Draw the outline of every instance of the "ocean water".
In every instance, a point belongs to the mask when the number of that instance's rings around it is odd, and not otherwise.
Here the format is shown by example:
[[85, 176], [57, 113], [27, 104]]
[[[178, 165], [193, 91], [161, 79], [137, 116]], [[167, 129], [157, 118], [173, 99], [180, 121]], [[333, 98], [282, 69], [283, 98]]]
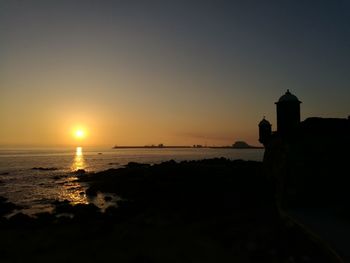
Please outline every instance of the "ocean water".
[[52, 202], [56, 200], [68, 200], [74, 204], [83, 203], [94, 203], [103, 209], [108, 205], [100, 195], [92, 199], [86, 196], [85, 193], [87, 186], [76, 181], [77, 175], [73, 172], [79, 169], [83, 169], [89, 172], [93, 172], [122, 167], [129, 162], [138, 162], [154, 164], [173, 159], [174, 161], [195, 160], [208, 158], [223, 157], [230, 159], [237, 159], [261, 161], [263, 157], [264, 149], [219, 149], [201, 148], [169, 149], [165, 148], [161, 149], [157, 148], [149, 149], [118, 149], [79, 147], [74, 148], [32, 148], [20, 149], [0, 148], [0, 196], [6, 197], [12, 202], [21, 206], [21, 212], [29, 214], [34, 214], [40, 212], [50, 211], [53, 209]]

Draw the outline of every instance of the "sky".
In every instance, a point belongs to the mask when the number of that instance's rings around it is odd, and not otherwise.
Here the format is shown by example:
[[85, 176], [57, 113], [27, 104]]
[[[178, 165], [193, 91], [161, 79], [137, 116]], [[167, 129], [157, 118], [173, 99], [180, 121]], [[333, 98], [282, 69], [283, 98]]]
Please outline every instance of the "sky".
[[[114, 1], [66, 0], [38, 1], [0, 0], [0, 146], [65, 146], [79, 144], [99, 146], [164, 144], [169, 145], [230, 145], [239, 139], [258, 146], [258, 123], [265, 115], [276, 130], [275, 102], [288, 89], [302, 101], [301, 108], [302, 119], [312, 116], [346, 118], [350, 113], [350, 2], [346, 0], [318, 1], [293, 0], [191, 1], [141, 1], [126, 0]], [[77, 129], [84, 129], [85, 139], [78, 141], [72, 134]]]

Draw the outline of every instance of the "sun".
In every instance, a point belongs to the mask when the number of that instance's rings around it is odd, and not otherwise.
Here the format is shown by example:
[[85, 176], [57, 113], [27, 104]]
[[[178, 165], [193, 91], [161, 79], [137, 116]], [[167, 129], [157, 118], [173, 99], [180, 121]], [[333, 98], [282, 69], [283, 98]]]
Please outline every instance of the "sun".
[[81, 129], [76, 129], [78, 130], [75, 130], [74, 134], [77, 139], [83, 139], [85, 136], [85, 131]]

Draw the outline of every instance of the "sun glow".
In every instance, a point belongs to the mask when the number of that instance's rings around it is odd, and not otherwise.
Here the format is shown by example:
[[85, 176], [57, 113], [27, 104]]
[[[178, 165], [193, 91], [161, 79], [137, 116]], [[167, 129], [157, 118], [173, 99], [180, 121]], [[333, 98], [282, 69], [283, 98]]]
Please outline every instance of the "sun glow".
[[81, 129], [76, 129], [78, 130], [75, 130], [74, 134], [75, 138], [79, 139], [83, 139], [85, 136], [85, 131]]

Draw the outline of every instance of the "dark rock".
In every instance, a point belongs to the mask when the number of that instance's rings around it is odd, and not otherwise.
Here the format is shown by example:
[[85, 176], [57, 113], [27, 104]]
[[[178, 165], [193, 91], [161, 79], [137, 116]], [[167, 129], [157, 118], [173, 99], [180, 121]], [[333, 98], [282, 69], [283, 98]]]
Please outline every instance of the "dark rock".
[[124, 167], [129, 168], [143, 168], [151, 166], [149, 165], [151, 164], [140, 163], [134, 162], [130, 162]]
[[47, 171], [51, 171], [58, 170], [58, 168], [54, 167], [46, 167], [48, 168], [42, 167], [33, 167], [32, 170]]
[[86, 195], [91, 196], [97, 196], [97, 190], [95, 188], [91, 187], [89, 187], [86, 191]]
[[75, 217], [80, 217], [82, 218], [88, 216], [92, 216], [100, 213], [99, 210], [99, 208], [93, 204], [76, 204], [78, 205], [74, 205], [72, 210]]
[[[1, 244], [1, 259], [7, 256], [5, 261], [22, 262], [35, 262], [50, 259], [61, 262], [68, 258], [88, 262], [93, 261], [106, 262], [111, 260], [120, 262], [287, 262], [289, 257], [298, 258], [308, 253], [310, 262], [338, 262], [329, 260], [323, 248], [314, 243], [308, 236], [294, 225], [290, 228], [281, 218], [277, 210], [271, 181], [261, 174], [262, 162], [232, 161], [222, 158], [208, 160], [177, 162], [173, 161], [150, 166], [134, 166], [130, 168], [112, 169], [94, 174], [89, 173], [77, 179], [90, 185], [86, 193], [96, 195], [98, 191], [106, 194], [105, 201], [115, 193], [123, 199], [117, 202], [118, 207], [108, 207], [103, 215], [94, 204], [83, 204], [73, 205], [68, 201], [54, 201], [55, 208], [53, 214], [45, 213], [40, 214], [34, 219], [22, 214], [12, 217], [10, 222], [0, 220]], [[12, 251], [24, 251], [16, 254]], [[3, 197], [0, 201], [7, 202]]]
[[86, 171], [83, 169], [79, 169], [73, 172], [73, 173], [77, 175], [82, 175], [86, 174]]
[[243, 141], [236, 141], [232, 146], [233, 148], [242, 149], [250, 148], [252, 147], [245, 142]]
[[23, 208], [21, 207], [16, 205], [10, 202], [8, 202], [6, 198], [2, 197], [0, 197], [0, 216], [3, 216], [10, 213], [15, 210], [18, 209]]
[[11, 224], [15, 224], [13, 225], [24, 227], [33, 224], [33, 223], [35, 220], [35, 219], [25, 214], [21, 213], [16, 213], [18, 214], [13, 215], [9, 220]]
[[107, 203], [108, 202], [112, 200], [112, 197], [110, 196], [105, 196], [104, 199]]
[[81, 204], [71, 205], [69, 201], [65, 200], [66, 201], [59, 201], [55, 202], [55, 208], [54, 213], [57, 214], [69, 214], [73, 215], [74, 218], [78, 217], [81, 218], [85, 216], [89, 216], [88, 217], [87, 219], [92, 216], [96, 215], [96, 213], [99, 213], [99, 208], [92, 204]]
[[36, 217], [39, 224], [48, 224], [53, 222], [55, 218], [55, 217], [52, 213], [45, 212], [41, 213], [35, 214], [35, 218]]
[[119, 165], [121, 163], [115, 162], [110, 162], [112, 163], [108, 163], [108, 165]]
[[66, 200], [61, 201], [57, 200], [51, 203], [55, 206], [56, 211], [58, 209], [62, 209], [63, 211], [66, 207], [70, 207], [70, 201]]

